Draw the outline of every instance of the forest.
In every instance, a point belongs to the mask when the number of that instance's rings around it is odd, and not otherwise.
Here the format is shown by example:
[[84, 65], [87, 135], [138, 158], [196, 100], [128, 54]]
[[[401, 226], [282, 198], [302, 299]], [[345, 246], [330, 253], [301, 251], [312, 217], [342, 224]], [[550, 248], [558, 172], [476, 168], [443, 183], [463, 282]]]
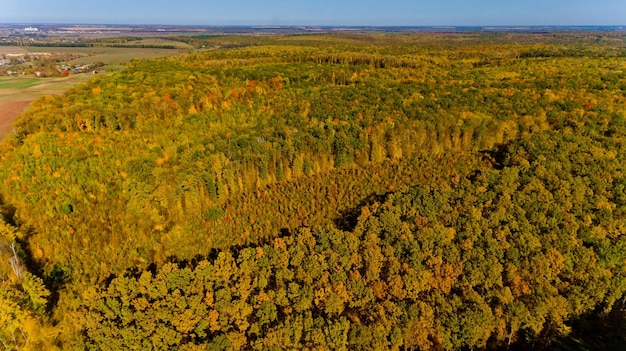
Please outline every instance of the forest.
[[626, 337], [626, 34], [557, 33], [514, 33], [340, 34], [188, 37], [184, 41], [200, 49], [176, 56], [131, 60], [122, 71], [97, 76], [59, 95], [39, 98], [15, 121], [13, 131], [0, 145], [0, 344], [6, 350], [587, 350], [624, 348]]

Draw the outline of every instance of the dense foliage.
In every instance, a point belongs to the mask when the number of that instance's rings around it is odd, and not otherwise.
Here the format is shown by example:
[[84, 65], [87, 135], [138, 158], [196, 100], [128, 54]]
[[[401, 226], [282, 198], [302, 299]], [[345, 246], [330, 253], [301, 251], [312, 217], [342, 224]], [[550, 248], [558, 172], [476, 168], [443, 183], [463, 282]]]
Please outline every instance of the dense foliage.
[[[264, 38], [236, 37], [195, 38], [213, 49], [176, 57], [131, 62], [125, 71], [97, 78], [60, 96], [38, 99], [15, 124], [15, 132], [0, 147], [0, 186], [5, 222], [1, 228], [0, 252], [6, 265], [0, 271], [0, 339], [6, 348], [215, 350], [226, 349], [490, 349], [531, 344], [541, 347], [570, 332], [577, 318], [606, 313], [622, 302], [626, 288], [626, 181], [623, 168], [626, 151], [626, 50], [614, 41], [593, 41], [576, 36], [502, 35], [331, 35]], [[619, 327], [614, 342], [624, 339], [623, 327]]]

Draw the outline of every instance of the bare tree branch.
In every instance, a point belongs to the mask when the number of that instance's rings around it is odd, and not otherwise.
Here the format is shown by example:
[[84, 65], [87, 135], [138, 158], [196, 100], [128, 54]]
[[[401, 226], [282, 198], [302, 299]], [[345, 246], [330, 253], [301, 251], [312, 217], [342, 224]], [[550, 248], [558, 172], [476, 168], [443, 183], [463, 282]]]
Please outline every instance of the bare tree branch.
[[18, 279], [22, 279], [23, 273], [25, 269], [19, 257], [18, 257], [16, 248], [15, 243], [11, 243], [10, 247], [12, 251], [13, 256], [9, 259], [9, 263], [14, 273]]

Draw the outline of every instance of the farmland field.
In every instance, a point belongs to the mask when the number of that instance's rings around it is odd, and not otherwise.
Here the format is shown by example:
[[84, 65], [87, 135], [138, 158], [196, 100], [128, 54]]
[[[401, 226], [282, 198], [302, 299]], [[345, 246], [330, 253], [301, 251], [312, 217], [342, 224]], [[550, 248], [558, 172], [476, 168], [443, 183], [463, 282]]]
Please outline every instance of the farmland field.
[[174, 40], [162, 38], [143, 38], [139, 40], [129, 41], [120, 46], [139, 47], [143, 46], [148, 47], [148, 46], [157, 48], [158, 47], [168, 48], [185, 49], [189, 50], [194, 48], [193, 46], [181, 41]]
[[[95, 76], [92, 74], [77, 74], [67, 77], [41, 78], [35, 78], [31, 76], [0, 77], [0, 139], [4, 138], [9, 130], [12, 122], [30, 102], [42, 96], [60, 94], [79, 83], [86, 82]], [[103, 62], [105, 71], [118, 70], [124, 62], [128, 62], [134, 59], [148, 59], [179, 54], [185, 50], [171, 49], [139, 48], [79, 47], [0, 47], [0, 54], [21, 53], [28, 53], [32, 54], [39, 53], [79, 54], [84, 56], [68, 62], [72, 64], [88, 64], [96, 61]]]
[[48, 95], [57, 95], [81, 82], [85, 82], [93, 78], [93, 74], [78, 74], [67, 77], [44, 78], [18, 77], [4, 77], [0, 78], [0, 139], [4, 138], [10, 130], [13, 120], [20, 115], [30, 102], [35, 100], [40, 97]]
[[10, 77], [2, 77], [0, 80], [0, 89], [22, 89], [29, 88], [40, 83], [40, 80], [35, 78], [23, 78], [17, 79]]
[[59, 94], [72, 87], [78, 83], [85, 82], [93, 78], [93, 74], [78, 74], [67, 77], [42, 78], [20, 77], [4, 77], [0, 78], [0, 102], [5, 101], [32, 101], [39, 97], [47, 95], [54, 95]]
[[10, 132], [12, 125], [13, 120], [23, 112], [26, 107], [31, 102], [27, 101], [9, 101], [11, 102], [0, 101], [0, 136], [3, 138]]

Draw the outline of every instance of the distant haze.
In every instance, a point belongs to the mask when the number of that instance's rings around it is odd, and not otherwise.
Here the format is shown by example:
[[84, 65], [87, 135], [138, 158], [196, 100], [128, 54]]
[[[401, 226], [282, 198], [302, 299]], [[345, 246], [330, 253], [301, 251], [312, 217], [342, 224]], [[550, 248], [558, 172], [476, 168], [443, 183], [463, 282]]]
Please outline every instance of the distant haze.
[[119, 0], [97, 1], [62, 0], [2, 0], [0, 6], [0, 23], [152, 24], [187, 25], [330, 25], [341, 26], [362, 25], [383, 26], [443, 26], [447, 25], [466, 26], [497, 25], [504, 26], [523, 25], [626, 25], [626, 0], [411, 0], [328, 0], [306, 1], [280, 0], [234, 0], [226, 1], [176, 0]]

